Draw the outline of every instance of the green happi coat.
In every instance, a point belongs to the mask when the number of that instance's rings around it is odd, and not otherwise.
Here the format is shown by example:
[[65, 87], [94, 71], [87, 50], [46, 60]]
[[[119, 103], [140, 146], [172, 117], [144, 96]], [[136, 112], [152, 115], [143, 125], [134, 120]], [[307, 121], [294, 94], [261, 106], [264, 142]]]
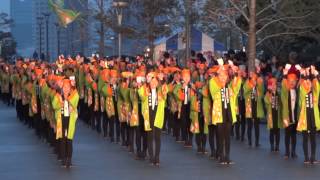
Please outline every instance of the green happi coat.
[[[257, 114], [257, 118], [264, 118], [265, 116], [263, 105], [264, 90], [264, 86], [262, 78], [258, 78], [256, 86], [257, 96], [257, 108], [256, 106]], [[253, 87], [250, 85], [249, 80], [246, 80], [243, 87], [245, 102], [245, 117], [248, 118], [252, 118], [252, 114], [251, 99], [251, 94], [253, 90]]]
[[[178, 119], [180, 119], [181, 113], [181, 108], [183, 103], [184, 97], [182, 84], [178, 83], [180, 84], [177, 84], [174, 86], [173, 93], [175, 100], [177, 104], [176, 107], [177, 105]], [[187, 96], [190, 97], [190, 94]]]
[[[284, 129], [285, 128], [287, 128], [290, 124], [289, 111], [288, 107], [289, 109], [288, 98], [289, 100], [290, 87], [289, 89], [287, 82], [288, 84], [287, 79], [283, 79], [282, 81], [281, 88], [281, 116]], [[298, 91], [296, 91], [297, 93], [296, 101], [298, 101]]]
[[[163, 127], [164, 122], [165, 104], [167, 96], [168, 88], [166, 84], [164, 84], [157, 88], [158, 102], [158, 104], [155, 118], [154, 125], [156, 127], [160, 129], [164, 128]], [[145, 131], [150, 131], [152, 130], [150, 126], [149, 111], [148, 97], [150, 92], [149, 88], [144, 85], [138, 89], [138, 93], [141, 100], [141, 107], [142, 113], [144, 120], [144, 125]]]
[[112, 94], [113, 96], [112, 88], [110, 87], [111, 85], [107, 83], [105, 83], [102, 88], [101, 90], [102, 94], [105, 98], [105, 110], [107, 114], [108, 117], [110, 118], [110, 117], [115, 115], [115, 103], [113, 99], [113, 98]]
[[[221, 88], [223, 88], [219, 83], [218, 77], [214, 77], [209, 80], [209, 88], [212, 99], [213, 97], [212, 114], [212, 124], [217, 125], [215, 124], [223, 123], [222, 107], [221, 94]], [[241, 85], [241, 78], [237, 76], [233, 78], [231, 82], [227, 85], [229, 93], [230, 100], [230, 104], [232, 116], [232, 121], [234, 124], [237, 120], [236, 116], [237, 104], [236, 105], [238, 95]]]
[[190, 96], [190, 112], [189, 116], [191, 120], [191, 122], [190, 131], [195, 134], [201, 133], [200, 132], [199, 121], [200, 105], [198, 100], [198, 96], [200, 96], [193, 90], [191, 90]]
[[[306, 100], [306, 96], [308, 93], [306, 89], [302, 84], [305, 82], [302, 82], [307, 80], [301, 80], [299, 88], [299, 107], [297, 131], [303, 132], [301, 131], [306, 131], [308, 126], [307, 127]], [[313, 79], [312, 84], [312, 89], [314, 114], [312, 115], [314, 115], [316, 130], [320, 130], [320, 124], [319, 109], [318, 105], [319, 101], [319, 93], [320, 89], [319, 82], [317, 79]]]
[[212, 109], [212, 101], [211, 96], [209, 90], [209, 85], [207, 84], [202, 88], [201, 93], [202, 91], [202, 98], [203, 102], [202, 106], [204, 119], [204, 133], [207, 134], [208, 134], [208, 124], [209, 126], [211, 122], [212, 123], [211, 111]]
[[208, 134], [208, 124], [211, 118], [211, 99], [209, 93], [208, 85], [206, 85], [200, 89], [199, 92], [201, 93], [202, 99], [202, 106], [199, 105], [198, 98], [199, 94], [198, 94], [193, 91], [191, 91], [190, 106], [190, 114], [191, 124], [190, 131], [196, 134], [200, 133], [199, 121], [200, 109], [201, 107], [202, 109], [202, 113], [204, 120], [204, 134]]
[[[264, 98], [265, 105], [267, 112], [267, 129], [272, 129], [273, 127], [273, 121], [275, 117], [272, 116], [272, 94], [269, 92], [267, 92]], [[281, 117], [281, 98], [279, 95], [277, 101], [278, 101], [277, 105], [278, 109], [277, 114], [277, 124], [278, 128], [282, 128], [283, 127], [283, 123]]]
[[167, 104], [172, 114], [173, 113], [174, 113], [178, 111], [178, 104], [175, 98], [175, 96], [173, 92], [175, 86], [174, 84], [170, 84], [168, 85], [168, 89], [167, 98], [168, 98], [167, 102], [168, 102]]
[[139, 125], [139, 111], [138, 113], [139, 107], [139, 97], [138, 92], [136, 88], [130, 88], [130, 93], [131, 113], [130, 117], [129, 122], [130, 127], [134, 127]]
[[4, 73], [4, 71], [1, 76], [1, 92], [4, 93], [9, 93], [9, 89], [10, 77], [8, 73]]
[[[75, 129], [76, 123], [78, 117], [78, 113], [77, 108], [79, 99], [79, 95], [77, 91], [78, 90], [73, 90], [68, 98], [70, 112], [69, 123], [67, 138], [71, 140], [74, 138]], [[57, 93], [54, 97], [52, 102], [52, 106], [55, 112], [56, 126], [56, 139], [62, 138], [62, 119], [61, 108], [63, 108], [63, 104], [60, 102], [61, 96], [61, 95]]]
[[41, 117], [43, 120], [46, 119], [46, 115], [47, 109], [46, 111], [47, 105], [47, 93], [49, 89], [48, 85], [46, 84], [48, 83], [44, 83], [40, 88], [40, 93], [41, 109]]
[[129, 123], [129, 118], [130, 120], [129, 113], [131, 111], [130, 94], [130, 89], [126, 87], [121, 87], [120, 85], [119, 91], [121, 99], [121, 104], [119, 104], [120, 111], [121, 113], [121, 117], [120, 122], [125, 122]]

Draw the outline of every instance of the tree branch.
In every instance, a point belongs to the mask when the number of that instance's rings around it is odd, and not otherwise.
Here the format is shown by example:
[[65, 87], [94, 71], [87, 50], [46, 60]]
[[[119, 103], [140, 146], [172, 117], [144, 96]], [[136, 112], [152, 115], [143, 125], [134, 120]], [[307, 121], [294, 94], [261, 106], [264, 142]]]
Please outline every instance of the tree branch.
[[243, 17], [244, 15], [244, 17], [248, 23], [249, 21], [249, 19], [247, 14], [238, 6], [237, 5], [233, 0], [228, 0], [232, 5], [232, 6], [238, 10], [240, 14], [241, 13]]
[[258, 30], [257, 29], [256, 35], [258, 35], [260, 33], [269, 26], [270, 26], [270, 25], [283, 20], [298, 19], [302, 19], [307, 17], [314, 13], [313, 11], [310, 12], [302, 16], [296, 17], [287, 17], [289, 16], [278, 18], [279, 19], [275, 19], [267, 23], [261, 28]]
[[279, 4], [282, 0], [279, 0], [275, 2], [270, 4], [271, 5], [266, 6], [265, 8], [258, 12], [257, 13], [256, 15], [257, 17], [266, 11], [271, 8], [275, 5]]
[[258, 42], [257, 41], [256, 46], [258, 46], [264, 42], [264, 41], [269, 39], [272, 38], [281, 36], [286, 35], [297, 35], [307, 33], [311, 31], [309, 29], [308, 31], [294, 32], [287, 32], [277, 33], [266, 36]]
[[[234, 20], [233, 20], [229, 17], [223, 14], [217, 13], [216, 12], [212, 10], [208, 10], [209, 12], [210, 13], [216, 16], [220, 17], [220, 16], [224, 18], [235, 28], [247, 36], [248, 36], [248, 33], [247, 32], [243, 30], [238, 26], [237, 25]], [[215, 20], [211, 17], [207, 17], [210, 19], [214, 21]]]

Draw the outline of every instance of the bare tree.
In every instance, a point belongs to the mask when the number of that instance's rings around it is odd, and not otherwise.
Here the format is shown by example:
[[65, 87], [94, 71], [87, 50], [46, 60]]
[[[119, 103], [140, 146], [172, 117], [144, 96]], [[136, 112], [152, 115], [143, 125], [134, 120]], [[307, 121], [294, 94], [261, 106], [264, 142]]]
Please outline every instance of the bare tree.
[[254, 70], [254, 64], [256, 56], [256, 47], [265, 43], [269, 40], [275, 38], [298, 35], [312, 32], [320, 23], [319, 21], [315, 24], [311, 24], [307, 20], [317, 15], [319, 8], [319, 2], [315, 0], [306, 1], [300, 0], [226, 0], [228, 1], [220, 0], [208, 0], [204, 10], [206, 11], [207, 20], [219, 23], [227, 23], [248, 37], [247, 52], [248, 50], [248, 64], [250, 72]]
[[136, 18], [139, 23], [135, 28], [135, 34], [137, 38], [145, 39], [148, 41], [148, 45], [150, 49], [150, 57], [153, 57], [154, 49], [154, 41], [158, 38], [171, 33], [173, 22], [175, 18], [175, 12], [177, 12], [178, 4], [178, 0], [129, 0], [129, 5], [130, 13]]

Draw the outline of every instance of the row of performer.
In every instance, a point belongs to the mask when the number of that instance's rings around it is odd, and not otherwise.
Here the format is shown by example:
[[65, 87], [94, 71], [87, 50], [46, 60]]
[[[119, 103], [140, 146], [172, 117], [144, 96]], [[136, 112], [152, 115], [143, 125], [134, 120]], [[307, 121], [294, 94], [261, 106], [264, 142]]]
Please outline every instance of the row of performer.
[[[232, 164], [230, 157], [230, 140], [232, 136], [241, 141], [247, 140], [249, 146], [259, 147], [260, 121], [266, 121], [269, 134], [271, 152], [278, 152], [280, 141], [280, 128], [285, 130], [285, 158], [296, 158], [296, 132], [301, 132], [303, 139], [304, 163], [309, 164], [317, 163], [316, 158], [316, 132], [320, 129], [319, 104], [319, 74], [314, 66], [303, 66], [291, 64], [287, 64], [283, 70], [281, 79], [276, 79], [270, 75], [266, 77], [261, 75], [259, 65], [249, 70], [243, 65], [234, 65], [232, 61], [217, 59], [217, 65], [209, 67], [203, 62], [191, 62], [187, 68], [179, 68], [173, 60], [151, 65], [145, 63], [144, 59], [140, 57], [133, 63], [120, 60], [108, 60], [93, 58], [86, 64], [79, 55], [74, 59], [60, 56], [55, 63], [51, 63], [32, 60], [18, 60], [15, 64], [1, 63], [0, 75], [1, 99], [9, 105], [15, 104], [18, 119], [30, 127], [35, 129], [36, 135], [50, 144], [63, 166], [70, 168], [72, 163], [73, 140], [76, 128], [76, 123], [78, 118], [82, 119], [87, 125], [111, 141], [127, 147], [130, 152], [135, 154], [136, 159], [148, 159], [155, 167], [160, 165], [161, 133], [165, 132], [172, 135], [178, 143], [183, 143], [186, 148], [193, 147], [194, 138], [197, 153], [208, 154], [222, 164]], [[207, 139], [209, 143], [210, 153], [206, 150]], [[251, 135], [254, 131], [254, 141]], [[309, 152], [309, 143], [311, 147]]]

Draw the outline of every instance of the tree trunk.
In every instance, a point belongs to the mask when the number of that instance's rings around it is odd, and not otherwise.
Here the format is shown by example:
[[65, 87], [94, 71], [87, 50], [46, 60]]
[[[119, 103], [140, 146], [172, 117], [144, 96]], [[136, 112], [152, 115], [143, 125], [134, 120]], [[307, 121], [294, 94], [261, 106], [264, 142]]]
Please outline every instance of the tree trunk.
[[256, 0], [250, 0], [249, 9], [249, 15], [250, 13], [249, 20], [249, 30], [248, 35], [249, 33], [248, 44], [248, 68], [249, 72], [254, 72], [255, 70], [256, 49]]

